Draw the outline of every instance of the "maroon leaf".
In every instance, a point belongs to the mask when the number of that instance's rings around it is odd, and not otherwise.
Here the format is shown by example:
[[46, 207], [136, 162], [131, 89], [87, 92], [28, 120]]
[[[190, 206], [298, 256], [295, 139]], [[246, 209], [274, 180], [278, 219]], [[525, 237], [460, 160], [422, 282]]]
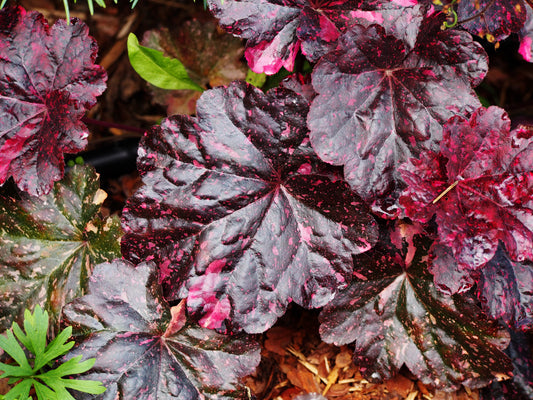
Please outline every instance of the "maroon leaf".
[[481, 275], [478, 283], [477, 294], [486, 313], [493, 318], [502, 320], [513, 329], [529, 330], [533, 329], [533, 261], [516, 262], [510, 259], [500, 244], [495, 255], [481, 271]]
[[[394, 203], [402, 187], [402, 181], [396, 166], [411, 157], [417, 157], [424, 149], [436, 149], [441, 138], [442, 124], [453, 115], [472, 111], [480, 104], [470, 85], [479, 83], [487, 69], [487, 56], [479, 44], [473, 42], [468, 32], [440, 31], [441, 17], [433, 15], [423, 20], [418, 30], [416, 21], [421, 15], [406, 13], [398, 16], [388, 29], [376, 24], [368, 27], [356, 25], [339, 39], [337, 49], [322, 58], [313, 70], [313, 85], [318, 94], [311, 106], [308, 118], [311, 142], [321, 159], [336, 165], [344, 165], [345, 178], [364, 199], [372, 203], [375, 210], [389, 216], [397, 214]], [[414, 21], [415, 28], [408, 25]]]
[[315, 61], [329, 49], [336, 41], [341, 31], [352, 19], [350, 11], [356, 10], [360, 0], [295, 0], [209, 0], [208, 3], [211, 10], [220, 21], [221, 26], [230, 32], [240, 37], [248, 39], [245, 54], [251, 69], [258, 73], [274, 74], [284, 66], [288, 71], [293, 71], [295, 58], [300, 47], [305, 55], [311, 60]]
[[486, 38], [491, 42], [502, 40], [506, 38], [512, 33], [518, 32], [523, 26], [526, 19], [526, 4], [524, 0], [469, 0], [458, 2], [457, 13], [460, 21], [466, 21], [461, 23], [461, 26], [473, 34]]
[[[260, 347], [252, 338], [242, 335], [226, 336], [184, 322], [184, 308], [177, 306], [171, 310], [163, 299], [154, 264], [144, 263], [136, 267], [120, 259], [113, 262], [96, 266], [89, 284], [89, 294], [67, 305], [64, 310], [66, 321], [77, 329], [90, 334], [82, 343], [69, 353], [68, 359], [82, 354], [84, 358], [97, 358], [94, 366], [84, 378], [102, 381], [107, 390], [96, 399], [109, 400], [120, 398], [127, 400], [162, 400], [223, 399], [246, 398], [246, 388], [239, 384], [238, 380], [253, 372], [260, 360]], [[94, 395], [88, 395], [81, 398], [94, 399]]]
[[435, 214], [441, 244], [450, 247], [461, 269], [476, 269], [487, 263], [495, 254], [500, 239], [513, 260], [533, 259], [533, 138], [519, 138], [519, 132], [509, 133], [510, 123], [506, 113], [497, 107], [479, 108], [469, 120], [462, 117], [451, 118], [446, 124], [440, 153], [428, 152], [421, 155], [419, 160], [413, 158], [399, 169], [408, 187], [402, 194], [400, 201], [408, 217], [420, 222], [428, 222]]
[[50, 192], [53, 182], [63, 178], [64, 166], [63, 153], [75, 153], [86, 147], [88, 132], [80, 120], [86, 110], [95, 104], [96, 97], [105, 90], [106, 73], [103, 68], [95, 64], [97, 44], [88, 34], [88, 27], [81, 21], [73, 19], [69, 25], [62, 19], [50, 28], [42, 15], [36, 12], [27, 12], [19, 7], [0, 10], [0, 89], [0, 150], [0, 185], [11, 175], [19, 187], [33, 195], [40, 195]]
[[372, 250], [355, 258], [354, 272], [356, 277], [347, 289], [337, 295], [333, 301], [324, 308], [320, 315], [320, 335], [325, 342], [341, 345], [355, 342], [354, 362], [361, 366], [361, 373], [368, 379], [377, 381], [391, 378], [405, 364], [413, 374], [425, 384], [439, 389], [454, 390], [461, 384], [472, 388], [484, 386], [495, 378], [508, 378], [512, 370], [511, 362], [502, 351], [509, 343], [509, 334], [493, 321], [487, 319], [471, 300], [457, 296], [447, 297], [437, 290], [427, 269], [428, 250], [432, 242], [422, 236], [420, 228], [400, 225], [392, 233], [384, 230], [379, 242]]
[[131, 260], [155, 259], [161, 270], [161, 278], [166, 285], [168, 297], [174, 299], [188, 296], [188, 308], [200, 317], [203, 326], [225, 330], [230, 324], [252, 333], [265, 331], [282, 315], [291, 299], [305, 307], [320, 307], [327, 303], [340, 288], [347, 285], [352, 273], [352, 255], [367, 251], [377, 241], [377, 229], [367, 207], [332, 171], [331, 167], [319, 161], [309, 144], [305, 122], [308, 105], [304, 98], [282, 88], [263, 94], [260, 90], [239, 81], [226, 88], [217, 88], [204, 93], [198, 103], [197, 119], [179, 116], [169, 118], [145, 137], [140, 148], [139, 166], [145, 184], [129, 201], [124, 210], [123, 219], [126, 235], [122, 242], [124, 256]]

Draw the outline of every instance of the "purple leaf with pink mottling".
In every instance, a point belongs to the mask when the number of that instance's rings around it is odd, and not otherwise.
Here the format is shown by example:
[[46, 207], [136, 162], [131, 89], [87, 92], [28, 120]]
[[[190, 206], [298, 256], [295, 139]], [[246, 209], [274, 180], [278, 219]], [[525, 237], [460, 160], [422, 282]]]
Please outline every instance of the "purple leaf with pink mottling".
[[523, 0], [470, 0], [466, 1], [459, 1], [457, 7], [457, 12], [459, 21], [465, 21], [460, 25], [472, 34], [487, 38], [491, 42], [502, 40], [506, 38], [512, 33], [518, 32], [524, 25], [526, 18], [526, 2]]
[[495, 255], [481, 271], [477, 289], [477, 294], [486, 313], [493, 318], [501, 320], [513, 329], [528, 330], [533, 330], [533, 261], [516, 262], [510, 259], [504, 248], [500, 245]]
[[355, 0], [234, 0], [209, 0], [208, 3], [211, 10], [220, 21], [221, 26], [230, 32], [240, 37], [248, 39], [245, 54], [251, 69], [258, 73], [274, 74], [284, 67], [291, 72], [294, 67], [294, 62], [299, 49], [311, 60], [315, 61], [334, 45], [340, 33], [352, 19], [351, 11], [356, 10], [361, 0]]
[[97, 97], [105, 90], [106, 73], [103, 68], [95, 64], [97, 44], [88, 34], [88, 26], [74, 18], [69, 25], [63, 19], [50, 28], [42, 15], [36, 12], [27, 12], [20, 7], [0, 10], [0, 115], [0, 185], [11, 176], [21, 189], [33, 195], [46, 194], [52, 189], [53, 183], [63, 177], [64, 169], [63, 153], [77, 153], [87, 145], [88, 130], [80, 121], [85, 111], [94, 105]]
[[260, 360], [260, 348], [256, 341], [245, 335], [225, 336], [186, 322], [185, 309], [183, 305], [170, 308], [163, 298], [156, 267], [150, 263], [142, 263], [136, 267], [122, 260], [116, 260], [111, 263], [101, 264], [96, 267], [90, 280], [88, 294], [70, 303], [64, 308], [65, 321], [87, 337], [69, 353], [68, 359], [82, 354], [84, 359], [96, 357], [96, 362], [92, 369], [81, 377], [101, 381], [107, 389], [101, 396], [81, 395], [80, 399], [114, 400], [118, 398], [126, 400], [187, 400], [248, 398], [246, 388], [239, 384], [238, 380], [253, 372]]
[[182, 116], [171, 117], [147, 134], [141, 143], [138, 163], [145, 185], [128, 201], [123, 214], [123, 223], [126, 234], [122, 241], [124, 257], [133, 260], [154, 259], [159, 266], [168, 299], [186, 298], [190, 311], [200, 318], [202, 326], [223, 330], [237, 328], [251, 333], [264, 332], [282, 315], [291, 300], [305, 307], [321, 307], [350, 281], [352, 270], [352, 256], [368, 250], [377, 241], [377, 228], [367, 206], [338, 176], [339, 172], [318, 159], [310, 146], [305, 121], [309, 103], [304, 98], [286, 89], [271, 90], [266, 95], [256, 88], [243, 82], [236, 82], [225, 88], [218, 88], [205, 92], [198, 102], [196, 119]]
[[393, 230], [384, 229], [379, 243], [370, 251], [356, 257], [354, 269], [356, 275], [348, 288], [337, 295], [333, 301], [324, 308], [320, 315], [320, 333], [323, 341], [340, 345], [355, 342], [354, 360], [364, 377], [373, 381], [379, 381], [391, 378], [405, 364], [414, 375], [426, 385], [440, 389], [455, 390], [462, 384], [471, 388], [483, 387], [495, 378], [509, 377], [512, 370], [511, 360], [501, 351], [509, 344], [509, 334], [494, 322], [486, 318], [478, 307], [468, 298], [445, 296], [437, 290], [427, 269], [428, 251], [431, 243], [419, 227], [401, 224]]
[[520, 38], [520, 43], [519, 52], [525, 60], [529, 62], [533, 62], [533, 10], [529, 3], [526, 7], [527, 13], [527, 17], [523, 27], [518, 34]]
[[403, 13], [384, 25], [354, 26], [340, 38], [336, 50], [323, 57], [313, 70], [313, 85], [318, 94], [311, 106], [308, 118], [311, 142], [322, 160], [337, 165], [344, 165], [345, 178], [364, 199], [373, 204], [373, 210], [392, 217], [398, 214], [395, 202], [403, 184], [396, 167], [411, 157], [417, 157], [424, 149], [437, 149], [442, 133], [442, 124], [454, 114], [472, 112], [480, 104], [470, 85], [479, 84], [487, 70], [487, 56], [481, 46], [473, 41], [469, 33], [451, 30], [441, 31], [442, 15], [431, 15], [421, 20], [424, 10], [417, 8], [419, 14]]
[[464, 270], [478, 269], [487, 263], [494, 256], [500, 239], [504, 244], [513, 261], [533, 260], [533, 137], [520, 137], [521, 131], [510, 132], [510, 122], [505, 111], [494, 106], [487, 109], [480, 108], [468, 119], [459, 116], [452, 118], [446, 123], [439, 153], [429, 152], [421, 154], [420, 159], [413, 159], [401, 166], [400, 171], [408, 187], [401, 195], [400, 202], [409, 218], [424, 223], [436, 215], [440, 243], [451, 248], [460, 268]]

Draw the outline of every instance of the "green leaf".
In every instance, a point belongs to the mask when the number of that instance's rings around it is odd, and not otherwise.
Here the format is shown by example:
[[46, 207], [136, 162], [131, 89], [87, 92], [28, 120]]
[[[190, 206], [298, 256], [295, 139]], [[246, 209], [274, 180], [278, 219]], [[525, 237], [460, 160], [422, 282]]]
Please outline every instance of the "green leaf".
[[4, 400], [20, 400], [30, 398], [29, 396], [30, 390], [34, 382], [31, 378], [23, 381], [14, 387], [5, 395]]
[[256, 73], [250, 69], [249, 69], [246, 76], [246, 82], [251, 84], [256, 87], [260, 88], [265, 84], [267, 79], [267, 75], [264, 73]]
[[[39, 303], [51, 316], [52, 334], [57, 327], [57, 321], [59, 313], [64, 304], [84, 294], [88, 278], [94, 265], [120, 257], [120, 237], [122, 233], [119, 218], [115, 217], [105, 219], [99, 213], [101, 205], [106, 196], [105, 192], [99, 188], [98, 176], [92, 167], [75, 165], [60, 182], [56, 182], [53, 189], [48, 195], [33, 197], [23, 192], [17, 197], [0, 193], [0, 331], [9, 328], [13, 320], [21, 320], [25, 309], [33, 309]], [[33, 352], [33, 344], [23, 337], [18, 339]], [[15, 327], [15, 334], [20, 333]]]
[[[25, 372], [23, 373], [27, 374], [31, 373], [32, 369], [28, 362], [25, 354], [23, 349], [22, 349], [11, 331], [7, 331], [7, 338], [0, 334], [0, 347], [10, 356], [14, 359]], [[0, 377], [13, 376], [13, 375], [7, 373], [14, 368], [16, 368], [11, 365], [7, 365], [0, 362], [0, 371], [4, 371], [6, 373]]]
[[188, 89], [192, 90], [203, 91], [203, 88], [190, 79], [184, 66], [178, 59], [174, 59], [164, 56], [162, 52], [146, 47], [140, 45], [136, 36], [130, 32], [127, 43], [129, 60], [132, 66], [139, 75], [148, 82], [155, 86], [165, 89], [177, 90]]
[[44, 354], [38, 356], [35, 361], [34, 370], [38, 370], [49, 363], [51, 361], [57, 358], [62, 355], [66, 354], [73, 346], [74, 342], [66, 342], [72, 333], [72, 327], [69, 326], [62, 331], [59, 335], [55, 337], [53, 341], [48, 345]]
[[46, 346], [46, 339], [49, 323], [48, 313], [42, 309], [38, 304], [34, 310], [33, 315], [29, 310], [25, 310], [24, 315], [24, 327], [26, 334], [21, 330], [19, 326], [15, 324], [12, 326], [13, 332], [19, 341], [33, 354], [38, 358], [44, 353]]
[[[81, 382], [73, 379], [66, 379], [62, 377], [86, 372], [91, 369], [95, 362], [94, 358], [81, 362], [82, 356], [74, 357], [53, 369], [48, 369], [45, 373], [42, 369], [46, 364], [51, 368], [53, 361], [70, 350], [75, 342], [67, 342], [72, 332], [72, 327], [68, 327], [58, 334], [48, 346], [46, 342], [47, 334], [49, 324], [48, 313], [44, 311], [37, 304], [33, 314], [26, 309], [25, 314], [24, 324], [25, 332], [13, 322], [13, 329], [17, 332], [7, 331], [7, 337], [0, 335], [0, 346], [15, 360], [16, 364], [7, 365], [0, 363], [0, 369], [4, 371], [2, 377], [9, 378], [9, 384], [17, 383], [15, 387], [10, 390], [4, 399], [11, 400], [26, 399], [32, 386], [39, 400], [75, 400], [67, 390], [68, 388], [93, 394], [103, 393], [106, 389], [99, 381], [85, 381]], [[33, 369], [23, 350], [17, 341], [15, 335], [23, 342], [29, 345], [35, 356]]]

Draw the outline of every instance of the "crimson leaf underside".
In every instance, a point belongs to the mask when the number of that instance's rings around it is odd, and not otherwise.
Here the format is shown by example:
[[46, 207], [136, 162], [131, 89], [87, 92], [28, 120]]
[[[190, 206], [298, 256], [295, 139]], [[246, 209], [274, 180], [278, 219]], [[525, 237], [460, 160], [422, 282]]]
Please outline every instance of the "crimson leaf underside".
[[441, 138], [443, 123], [453, 115], [471, 112], [480, 104], [470, 86], [479, 83], [487, 71], [487, 57], [480, 45], [474, 42], [468, 33], [451, 30], [440, 31], [441, 15], [431, 15], [424, 18], [417, 29], [397, 29], [416, 20], [416, 15], [406, 13], [399, 16], [391, 27], [373, 24], [368, 27], [355, 25], [339, 38], [336, 50], [323, 57], [313, 70], [313, 85], [318, 95], [312, 103], [308, 118], [311, 141], [321, 160], [338, 165], [344, 165], [345, 178], [355, 190], [379, 212], [395, 216], [397, 212], [393, 205], [404, 184], [396, 167], [411, 157], [417, 157], [423, 149], [436, 149]]
[[61, 181], [55, 183], [53, 189], [48, 195], [35, 197], [21, 191], [18, 197], [0, 193], [0, 331], [9, 327], [14, 320], [21, 320], [25, 309], [33, 309], [37, 303], [49, 312], [55, 329], [62, 307], [68, 302], [84, 294], [89, 276], [94, 265], [120, 257], [119, 239], [121, 235], [120, 220], [116, 217], [103, 218], [100, 214], [100, 207], [107, 194], [99, 188], [99, 180], [94, 168], [87, 166], [74, 166]]
[[254, 333], [266, 331], [282, 314], [291, 300], [305, 307], [320, 307], [329, 302], [339, 288], [346, 286], [351, 277], [353, 256], [369, 249], [377, 241], [377, 229], [367, 207], [337, 175], [338, 171], [319, 161], [309, 144], [305, 122], [308, 104], [303, 97], [282, 88], [266, 93], [242, 82], [236, 82], [225, 88], [217, 88], [204, 93], [197, 104], [197, 118], [171, 117], [147, 134], [141, 144], [138, 164], [145, 184], [129, 201], [124, 210], [123, 223], [126, 234], [122, 242], [125, 257], [135, 262], [150, 258], [158, 264], [168, 299], [187, 298], [189, 310], [199, 317], [202, 326], [225, 330], [233, 326]]
[[69, 25], [63, 19], [50, 28], [42, 15], [36, 12], [27, 12], [21, 7], [12, 7], [0, 11], [0, 115], [0, 185], [12, 176], [19, 188], [33, 195], [46, 194], [52, 189], [53, 182], [63, 178], [64, 168], [63, 153], [77, 153], [87, 145], [88, 130], [80, 121], [85, 111], [94, 105], [97, 97], [105, 90], [106, 73], [103, 68], [95, 64], [97, 49], [96, 41], [88, 35], [88, 26], [74, 18]]
[[[74, 325], [75, 331], [90, 335], [69, 353], [68, 359], [82, 354], [84, 359], [96, 357], [96, 364], [82, 378], [101, 381], [107, 389], [102, 395], [96, 396], [97, 400], [111, 400], [119, 398], [142, 400], [198, 400], [202, 399], [225, 400], [246, 397], [246, 389], [238, 383], [239, 379], [253, 372], [260, 359], [260, 346], [250, 337], [240, 335], [226, 336], [188, 323], [184, 313], [177, 309], [171, 310], [163, 298], [156, 267], [151, 263], [145, 263], [135, 266], [122, 260], [116, 260], [111, 263], [101, 264], [96, 267], [90, 281], [87, 295], [75, 300], [64, 308], [65, 322]], [[85, 396], [80, 399], [94, 399], [94, 396]]]
[[354, 362], [361, 366], [361, 373], [369, 379], [376, 380], [388, 379], [395, 375], [403, 364], [419, 379], [425, 384], [447, 390], [455, 390], [462, 384], [472, 388], [485, 386], [495, 378], [507, 378], [512, 370], [511, 360], [501, 351], [510, 343], [508, 333], [494, 322], [486, 318], [473, 302], [457, 296], [445, 296], [437, 290], [427, 269], [427, 254], [431, 241], [420, 235], [420, 229], [403, 236], [398, 233], [414, 228], [397, 227], [395, 231], [384, 231], [379, 243], [370, 251], [356, 257], [354, 268], [356, 276], [348, 288], [339, 294], [320, 314], [322, 340], [339, 345], [355, 342]]
[[[423, 223], [427, 222], [436, 214], [440, 243], [452, 249], [460, 269], [469, 271], [481, 268], [494, 256], [500, 239], [513, 261], [533, 260], [533, 141], [531, 137], [520, 137], [520, 132], [510, 132], [510, 122], [505, 111], [496, 107], [486, 109], [480, 108], [468, 119], [459, 116], [452, 118], [446, 123], [439, 153], [431, 152], [422, 153], [419, 159], [411, 159], [399, 169], [408, 186], [402, 194], [400, 201], [408, 217]], [[444, 197], [438, 197], [448, 189]]]

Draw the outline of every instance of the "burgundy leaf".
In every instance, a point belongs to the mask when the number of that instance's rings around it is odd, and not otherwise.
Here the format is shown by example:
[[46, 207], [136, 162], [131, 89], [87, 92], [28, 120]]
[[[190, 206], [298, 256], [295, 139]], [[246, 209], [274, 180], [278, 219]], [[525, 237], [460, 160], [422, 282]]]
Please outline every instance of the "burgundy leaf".
[[305, 307], [321, 307], [349, 282], [352, 270], [352, 255], [367, 251], [377, 241], [377, 229], [367, 207], [333, 171], [330, 166], [319, 161], [309, 144], [305, 122], [308, 106], [304, 98], [288, 90], [280, 89], [263, 94], [260, 90], [242, 82], [236, 82], [227, 88], [217, 88], [204, 93], [198, 103], [197, 118], [178, 116], [169, 118], [146, 135], [141, 144], [138, 163], [145, 184], [128, 202], [122, 216], [126, 235], [122, 242], [124, 256], [131, 260], [154, 259], [159, 266], [168, 297], [174, 299], [188, 297], [188, 306], [204, 326], [224, 330], [232, 325], [252, 333], [265, 331], [282, 315], [291, 299]]
[[513, 329], [533, 330], [533, 261], [516, 262], [510, 259], [500, 244], [495, 255], [481, 271], [481, 275], [478, 283], [477, 294], [486, 313], [493, 318], [502, 320]]
[[509, 377], [512, 370], [511, 362], [502, 351], [509, 343], [509, 334], [493, 321], [487, 319], [471, 300], [457, 296], [447, 297], [437, 290], [427, 269], [428, 250], [432, 242], [422, 236], [420, 228], [399, 225], [392, 233], [384, 229], [379, 243], [371, 250], [355, 258], [354, 272], [356, 276], [348, 288], [337, 295], [333, 301], [324, 308], [320, 315], [320, 335], [325, 342], [341, 345], [355, 342], [354, 360], [364, 377], [376, 381], [388, 379], [395, 375], [404, 364], [419, 379], [425, 384], [439, 389], [454, 390], [461, 384], [470, 387], [482, 387], [494, 379]]
[[86, 110], [94, 105], [97, 97], [105, 90], [106, 73], [103, 68], [95, 64], [97, 44], [88, 34], [88, 26], [74, 18], [69, 25], [63, 19], [50, 28], [42, 15], [36, 12], [27, 12], [20, 7], [0, 10], [0, 89], [0, 112], [3, 116], [0, 120], [0, 185], [12, 175], [19, 188], [34, 195], [46, 194], [52, 189], [53, 182], [63, 178], [64, 166], [63, 153], [75, 153], [86, 147], [88, 132], [80, 120]]
[[461, 26], [473, 34], [486, 38], [491, 42], [499, 41], [505, 39], [512, 33], [518, 32], [523, 26], [526, 19], [526, 2], [522, 0], [469, 0], [458, 2], [457, 11], [459, 21], [466, 21], [461, 23]]
[[118, 398], [126, 400], [160, 400], [225, 399], [246, 398], [246, 388], [239, 384], [238, 380], [253, 372], [260, 360], [260, 347], [252, 338], [242, 335], [226, 336], [184, 322], [185, 316], [183, 307], [177, 306], [171, 310], [163, 299], [155, 265], [145, 262], [136, 267], [122, 260], [116, 260], [112, 263], [101, 264], [96, 267], [89, 283], [89, 294], [76, 300], [65, 307], [64, 312], [67, 322], [85, 334], [91, 333], [82, 343], [69, 353], [68, 359], [82, 354], [84, 358], [97, 358], [94, 367], [83, 376], [87, 379], [101, 381], [108, 390], [100, 396], [86, 395], [82, 399], [114, 400]]
[[245, 54], [251, 69], [258, 73], [274, 74], [284, 67], [289, 71], [293, 71], [295, 58], [300, 47], [305, 55], [311, 60], [315, 61], [334, 45], [341, 31], [351, 20], [351, 11], [356, 10], [360, 0], [250, 0], [209, 0], [208, 3], [211, 10], [220, 21], [221, 26], [230, 32], [240, 37], [248, 39]]
[[476, 269], [487, 263], [495, 254], [500, 239], [514, 261], [533, 260], [533, 138], [519, 138], [517, 132], [509, 133], [510, 122], [505, 111], [496, 107], [487, 109], [479, 108], [469, 120], [459, 116], [452, 118], [446, 123], [440, 153], [428, 152], [421, 155], [419, 160], [413, 158], [399, 169], [408, 187], [402, 194], [400, 201], [408, 217], [420, 222], [428, 222], [435, 214], [441, 244], [450, 247], [461, 269]]
[[411, 157], [418, 157], [422, 150], [438, 148], [444, 122], [454, 114], [472, 112], [480, 104], [470, 85], [480, 83], [487, 69], [487, 56], [479, 44], [473, 42], [469, 34], [440, 30], [441, 17], [432, 15], [424, 19], [417, 29], [410, 27], [398, 32], [411, 21], [417, 21], [416, 16], [402, 13], [389, 29], [375, 24], [368, 27], [355, 25], [339, 39], [337, 49], [322, 58], [313, 70], [313, 85], [318, 94], [311, 106], [308, 118], [311, 142], [322, 160], [337, 165], [344, 165], [345, 177], [352, 187], [380, 213], [395, 216], [398, 211], [393, 205], [402, 187], [402, 181], [396, 167]]

